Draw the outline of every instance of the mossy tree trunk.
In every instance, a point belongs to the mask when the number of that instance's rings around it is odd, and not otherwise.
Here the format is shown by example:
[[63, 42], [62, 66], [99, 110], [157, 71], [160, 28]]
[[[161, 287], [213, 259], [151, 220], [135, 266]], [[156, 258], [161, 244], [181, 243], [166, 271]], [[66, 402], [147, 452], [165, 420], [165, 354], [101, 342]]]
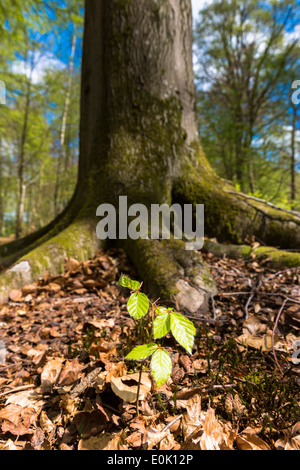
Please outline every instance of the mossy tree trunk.
[[[190, 0], [86, 0], [85, 30], [83, 54], [80, 143], [80, 157], [77, 190], [67, 210], [45, 230], [20, 243], [0, 248], [0, 253], [7, 265], [15, 259], [14, 248], [18, 249], [23, 256], [12, 271], [2, 276], [3, 298], [14, 279], [15, 285], [36, 278], [46, 268], [56, 273], [62, 268], [64, 256], [84, 257], [96, 249], [99, 242], [96, 238], [96, 209], [102, 203], [118, 204], [118, 196], [128, 196], [128, 203], [158, 204], [179, 202], [205, 205], [206, 233], [218, 239], [241, 243], [246, 235], [252, 234], [269, 244], [283, 247], [300, 248], [300, 216], [271, 208], [265, 202], [250, 200], [236, 192], [230, 184], [217, 177], [208, 163], [201, 147], [195, 110], [195, 94], [192, 55], [192, 13]], [[151, 240], [126, 241], [121, 243], [138, 269], [139, 275], [153, 295], [171, 299], [193, 313], [206, 305], [208, 297], [216, 291], [208, 271], [198, 253], [185, 250], [183, 242]]]

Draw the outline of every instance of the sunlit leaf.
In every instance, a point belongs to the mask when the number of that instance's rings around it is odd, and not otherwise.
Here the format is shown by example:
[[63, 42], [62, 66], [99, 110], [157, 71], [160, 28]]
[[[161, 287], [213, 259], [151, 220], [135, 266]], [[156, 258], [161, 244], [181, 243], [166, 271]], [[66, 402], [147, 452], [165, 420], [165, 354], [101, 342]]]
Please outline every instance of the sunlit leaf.
[[156, 383], [158, 388], [162, 386], [166, 382], [170, 376], [172, 372], [172, 364], [171, 359], [167, 351], [163, 349], [159, 349], [152, 355], [151, 366], [151, 372], [154, 379]]
[[144, 360], [151, 356], [158, 348], [157, 344], [153, 343], [151, 343], [151, 344], [139, 346], [135, 348], [127, 355], [125, 359], [130, 360]]
[[184, 316], [176, 312], [172, 312], [170, 316], [171, 316], [171, 330], [174, 337], [183, 348], [187, 350], [191, 355], [194, 342], [195, 333], [196, 333], [193, 323]]
[[134, 292], [130, 297], [127, 305], [127, 309], [131, 317], [135, 319], [140, 319], [146, 315], [148, 313], [149, 309], [149, 301], [146, 295], [142, 293], [138, 292]]
[[164, 337], [170, 331], [171, 327], [170, 316], [169, 312], [166, 308], [165, 310], [161, 310], [161, 312], [155, 319], [153, 323], [153, 331], [154, 339], [158, 339]]

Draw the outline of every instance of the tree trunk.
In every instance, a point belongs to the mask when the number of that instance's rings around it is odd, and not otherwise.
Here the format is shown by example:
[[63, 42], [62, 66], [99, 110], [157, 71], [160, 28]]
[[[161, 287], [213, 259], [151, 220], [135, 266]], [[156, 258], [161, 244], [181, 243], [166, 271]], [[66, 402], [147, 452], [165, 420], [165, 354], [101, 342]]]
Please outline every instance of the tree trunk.
[[2, 153], [2, 140], [0, 137], [0, 236], [5, 234], [4, 233], [4, 223], [5, 205], [4, 201], [5, 201], [4, 197], [3, 184], [3, 179], [4, 181], [3, 174], [3, 161], [4, 159]]
[[[18, 161], [18, 171], [19, 195], [17, 208], [16, 229], [15, 235], [17, 239], [21, 237], [23, 229], [24, 210], [25, 206], [26, 188], [25, 176], [26, 162], [25, 148], [27, 139], [28, 124], [30, 108], [32, 82], [31, 74], [27, 81], [27, 86], [25, 100], [25, 105], [23, 125], [21, 138], [19, 158]], [[32, 73], [33, 67], [30, 72]]]
[[[17, 248], [24, 257], [2, 279], [2, 299], [9, 288], [33, 280], [46, 269], [56, 273], [62, 269], [64, 256], [73, 256], [79, 259], [93, 253], [99, 245], [96, 235], [96, 208], [103, 203], [110, 203], [118, 207], [119, 196], [128, 196], [128, 204], [136, 203], [151, 204], [176, 203], [205, 204], [205, 233], [219, 240], [241, 243], [246, 236], [253, 234], [269, 244], [292, 248], [300, 248], [300, 216], [271, 207], [260, 200], [247, 198], [228, 183], [218, 178], [209, 165], [201, 146], [195, 109], [195, 94], [192, 55], [192, 16], [190, 0], [87, 0], [86, 5], [83, 56], [79, 168], [77, 189], [72, 201], [63, 214], [47, 228], [27, 238], [24, 242], [0, 248], [5, 264], [11, 263], [14, 258], [13, 249]], [[208, 270], [199, 253], [185, 250], [184, 242], [176, 240], [120, 240], [118, 244], [125, 249], [137, 268], [138, 274], [150, 294], [163, 299], [171, 299], [180, 307], [194, 313], [207, 306], [208, 297], [217, 292]]]
[[290, 185], [291, 191], [291, 203], [294, 205], [296, 198], [296, 137], [297, 113], [297, 109], [296, 107], [292, 102], [293, 112], [292, 128], [291, 135], [291, 171], [290, 176], [291, 174], [291, 181]]
[[56, 178], [54, 194], [54, 215], [56, 218], [59, 213], [59, 194], [61, 179], [61, 172], [63, 163], [65, 142], [66, 134], [67, 122], [69, 111], [73, 79], [74, 61], [76, 49], [77, 33], [77, 29], [74, 25], [74, 30], [72, 42], [72, 47], [69, 61], [68, 70], [68, 77], [66, 93], [64, 105], [64, 109], [62, 118], [62, 122], [60, 136], [59, 152], [58, 157]]

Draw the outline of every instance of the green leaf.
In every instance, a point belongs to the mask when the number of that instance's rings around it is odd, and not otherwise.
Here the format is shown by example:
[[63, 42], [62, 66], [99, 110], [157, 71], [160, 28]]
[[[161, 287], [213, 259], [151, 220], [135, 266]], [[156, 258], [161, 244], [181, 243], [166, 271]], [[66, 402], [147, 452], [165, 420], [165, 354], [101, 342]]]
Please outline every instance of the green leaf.
[[125, 359], [130, 360], [144, 360], [146, 359], [154, 353], [158, 348], [157, 344], [153, 343], [151, 343], [151, 344], [139, 346], [132, 350], [125, 358]]
[[195, 333], [196, 333], [193, 323], [184, 316], [174, 311], [171, 315], [171, 330], [174, 337], [183, 348], [187, 350], [188, 353], [192, 354], [192, 350], [194, 342]]
[[131, 317], [135, 319], [140, 319], [145, 316], [148, 312], [149, 308], [149, 301], [146, 295], [142, 293], [138, 292], [136, 292], [131, 295], [127, 304], [127, 309]]
[[152, 356], [151, 365], [151, 372], [154, 379], [156, 383], [158, 388], [166, 382], [170, 376], [172, 372], [172, 364], [171, 359], [169, 355], [166, 350], [162, 349], [158, 349]]
[[170, 315], [169, 311], [165, 309], [163, 311], [161, 308], [160, 312], [153, 322], [153, 330], [154, 338], [155, 340], [164, 337], [169, 332], [171, 328]]
[[131, 288], [136, 291], [137, 290], [141, 287], [141, 283], [137, 281], [132, 280], [131, 283]]
[[128, 277], [124, 276], [122, 276], [119, 281], [119, 284], [123, 287], [125, 287], [130, 288], [131, 286], [131, 282], [132, 282]]
[[141, 284], [140, 282], [131, 280], [131, 279], [125, 276], [122, 276], [120, 280], [119, 279], [119, 284], [123, 287], [135, 290], [137, 290], [140, 288]]

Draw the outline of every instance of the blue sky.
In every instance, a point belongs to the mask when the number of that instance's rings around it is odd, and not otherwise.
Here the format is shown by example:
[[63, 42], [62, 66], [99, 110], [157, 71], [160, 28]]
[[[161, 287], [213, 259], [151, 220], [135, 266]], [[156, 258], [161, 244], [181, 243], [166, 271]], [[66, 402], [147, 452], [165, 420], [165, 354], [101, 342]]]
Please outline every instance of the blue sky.
[[192, 0], [193, 16], [196, 18], [198, 16], [198, 12], [204, 7], [206, 3], [210, 3], [209, 1], [205, 0]]

